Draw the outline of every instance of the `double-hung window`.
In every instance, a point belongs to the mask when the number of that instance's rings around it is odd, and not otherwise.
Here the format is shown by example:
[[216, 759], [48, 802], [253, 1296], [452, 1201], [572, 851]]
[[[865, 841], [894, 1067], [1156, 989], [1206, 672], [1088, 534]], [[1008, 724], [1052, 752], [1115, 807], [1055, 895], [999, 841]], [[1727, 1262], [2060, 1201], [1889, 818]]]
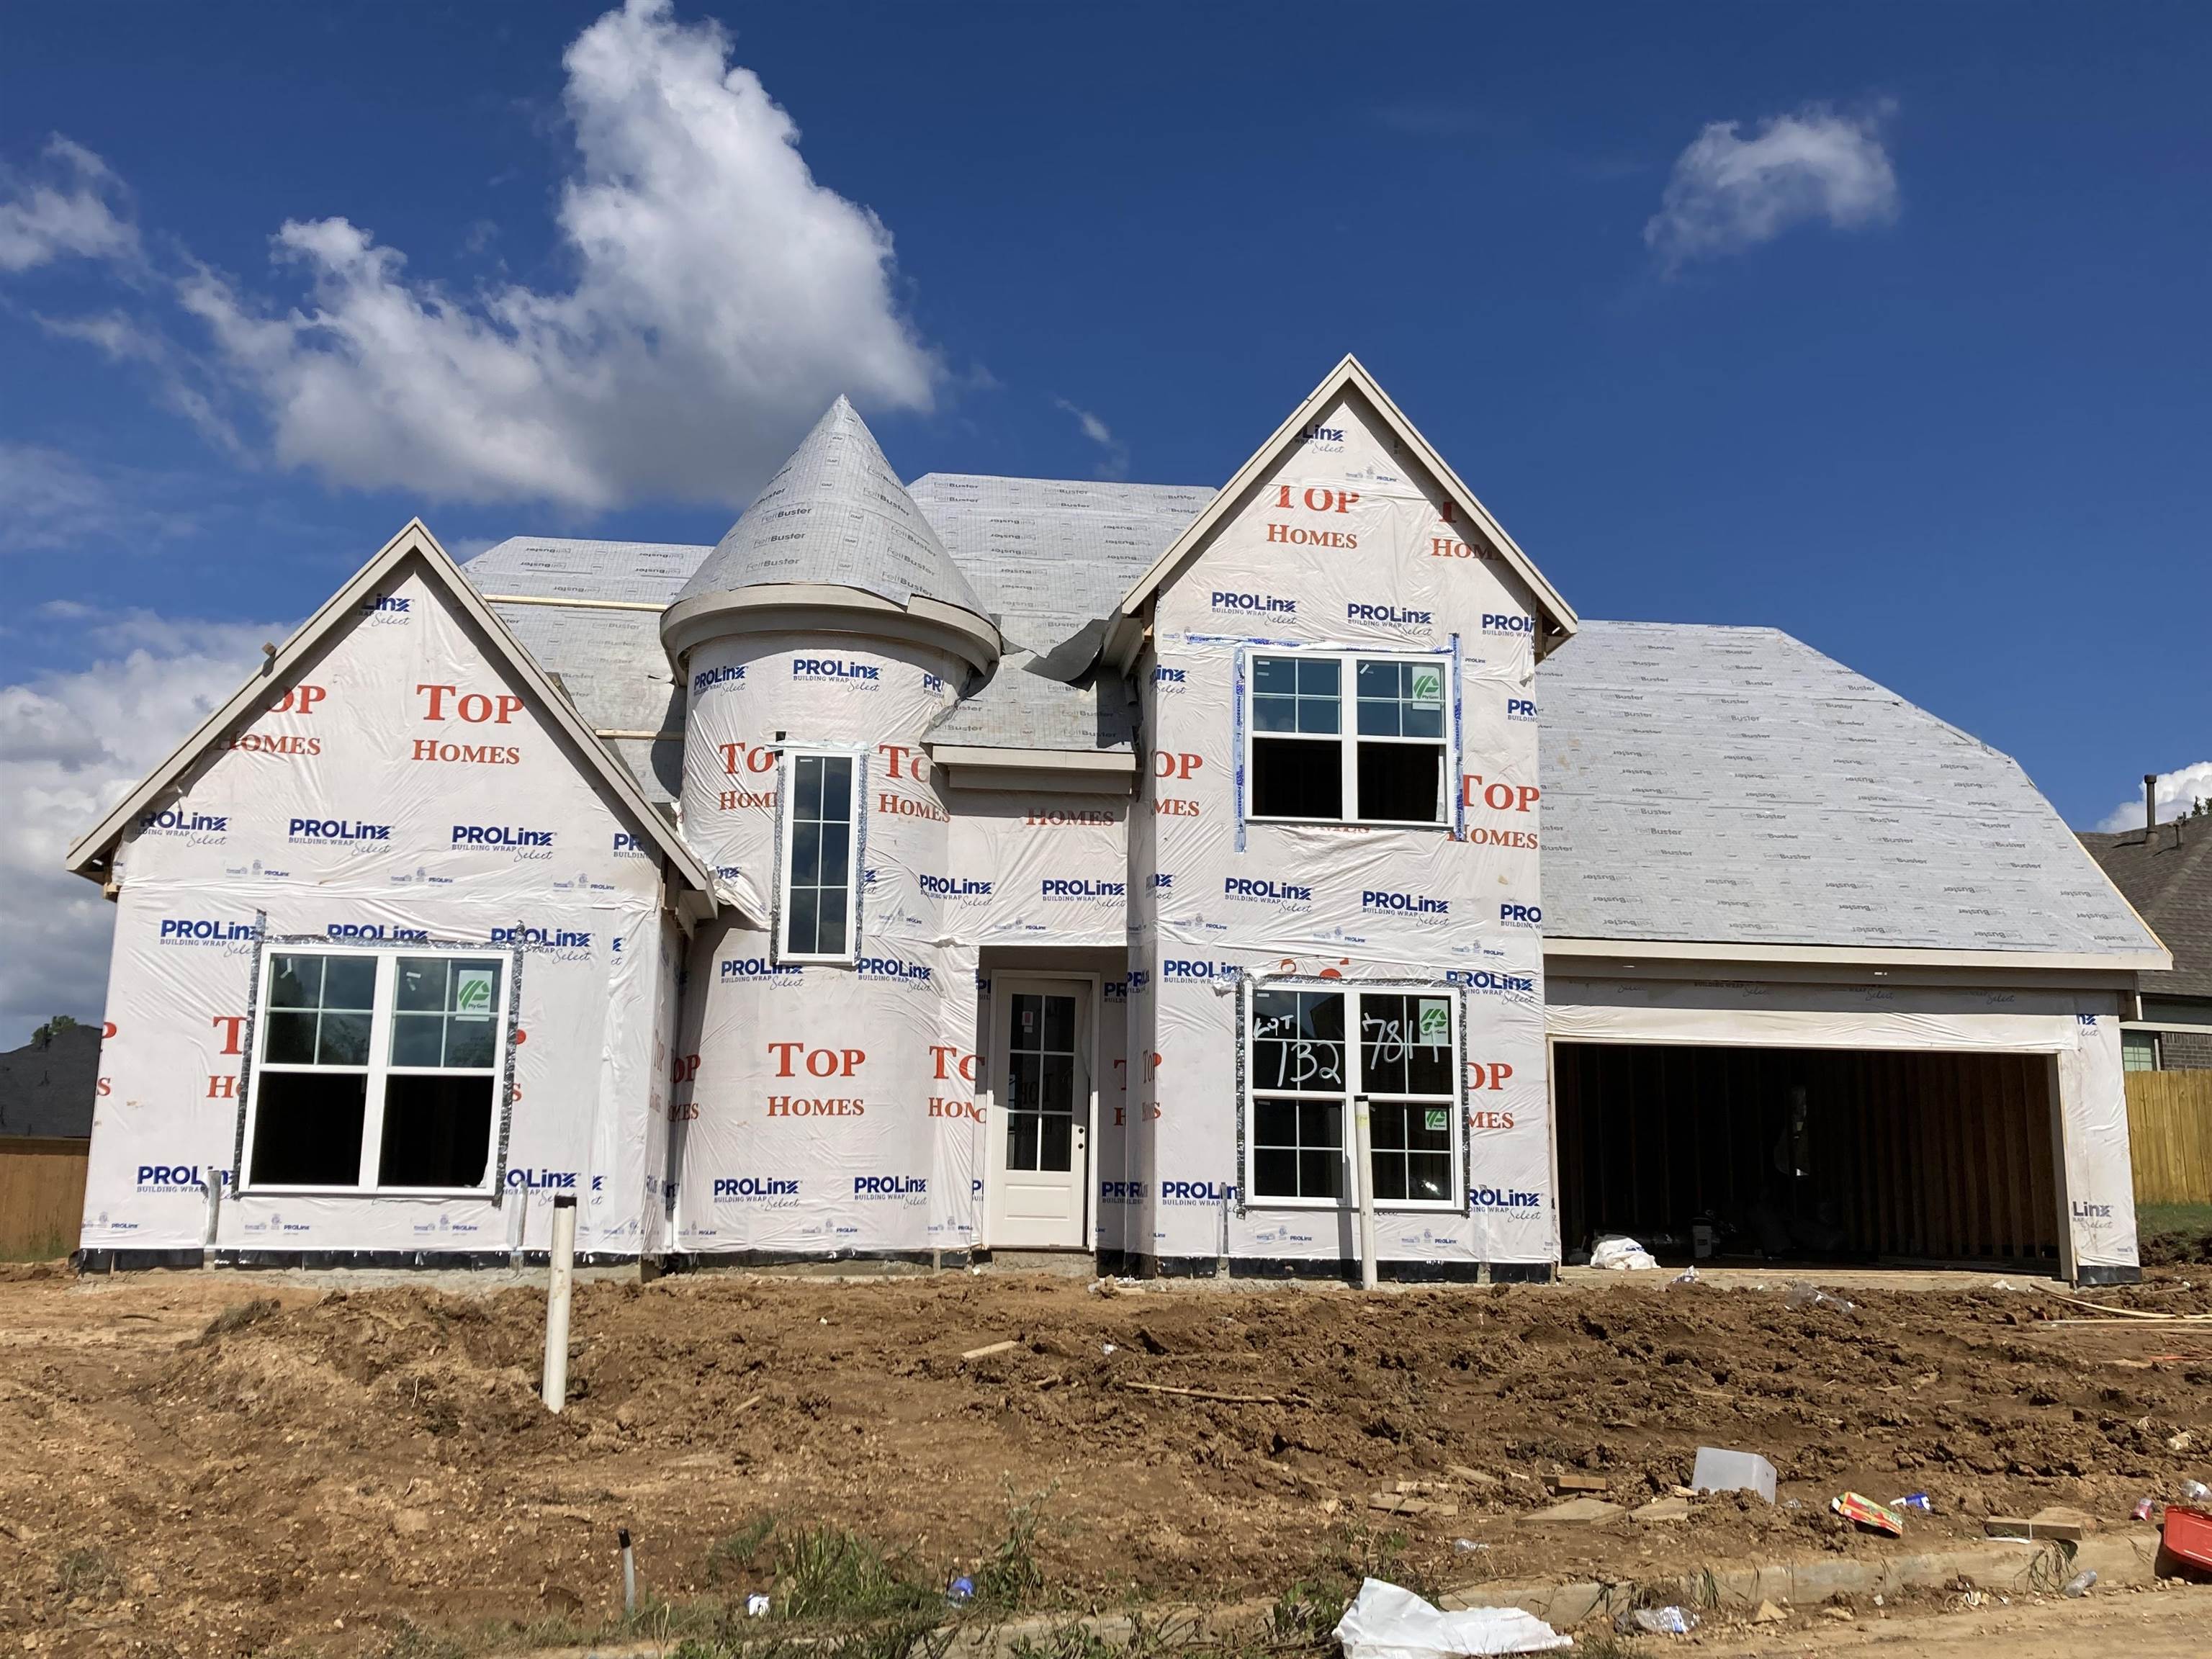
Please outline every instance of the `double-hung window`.
[[1439, 657], [1300, 652], [1255, 655], [1249, 685], [1249, 817], [1263, 819], [1441, 826], [1449, 822], [1451, 732], [1447, 660]]
[[857, 939], [856, 895], [858, 761], [853, 755], [786, 750], [787, 780], [779, 957], [793, 961], [850, 962], [854, 959]]
[[1364, 1094], [1370, 1103], [1372, 1193], [1376, 1202], [1399, 1207], [1459, 1208], [1456, 998], [1416, 990], [1271, 987], [1254, 990], [1248, 1046], [1249, 1100], [1246, 1189], [1252, 1203], [1343, 1205], [1356, 1198], [1352, 1102]]
[[363, 951], [275, 948], [265, 953], [257, 1012], [255, 1058], [249, 1101], [244, 1190], [479, 1193], [492, 1182], [499, 1090], [507, 1046], [506, 994], [511, 959], [505, 952]]

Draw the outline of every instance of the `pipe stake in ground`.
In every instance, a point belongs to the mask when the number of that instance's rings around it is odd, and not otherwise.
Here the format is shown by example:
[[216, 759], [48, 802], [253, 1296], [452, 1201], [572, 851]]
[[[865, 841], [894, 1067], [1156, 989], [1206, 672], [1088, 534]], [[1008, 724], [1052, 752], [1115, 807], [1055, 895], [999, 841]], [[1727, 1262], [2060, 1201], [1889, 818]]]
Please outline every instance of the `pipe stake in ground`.
[[576, 1200], [572, 1194], [555, 1197], [544, 1355], [541, 1393], [546, 1409], [557, 1414], [563, 1409], [566, 1392], [574, 1241], [576, 1224]]

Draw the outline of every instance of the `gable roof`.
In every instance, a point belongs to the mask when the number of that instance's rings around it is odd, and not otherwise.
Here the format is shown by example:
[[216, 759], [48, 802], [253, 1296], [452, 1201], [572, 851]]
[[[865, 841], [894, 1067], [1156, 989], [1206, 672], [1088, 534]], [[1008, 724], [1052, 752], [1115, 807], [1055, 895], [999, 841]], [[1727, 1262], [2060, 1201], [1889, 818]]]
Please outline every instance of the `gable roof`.
[[1297, 434], [1346, 392], [1355, 392], [1364, 400], [1413, 462], [1425, 468], [1531, 592], [1550, 625], [1536, 639], [1539, 658], [1559, 641], [1546, 639], [1546, 632], [1570, 637], [1579, 624], [1575, 611], [1353, 356], [1348, 353], [1216, 495], [1212, 502], [1153, 562], [1122, 597], [1119, 608], [1123, 657], [1133, 651], [1133, 636], [1127, 625], [1158, 588], [1194, 556], [1213, 530], [1255, 483], [1296, 443]]
[[641, 793], [635, 780], [580, 716], [574, 706], [468, 581], [434, 537], [417, 517], [411, 520], [164, 761], [68, 852], [66, 868], [97, 880], [122, 833], [236, 723], [256, 714], [271, 683], [281, 683], [342, 628], [350, 625], [362, 605], [409, 558], [419, 558], [428, 575], [482, 631], [494, 654], [523, 682], [544, 713], [558, 726], [632, 819], [652, 840], [681, 878], [711, 903], [715, 891], [711, 874]]
[[2140, 830], [2118, 833], [2082, 832], [2078, 838], [2172, 953], [2174, 964], [2171, 971], [2143, 975], [2140, 988], [2147, 994], [2212, 998], [2212, 818], [2201, 817], [2161, 823], [2148, 832]]
[[891, 467], [853, 404], [841, 396], [683, 586], [678, 601], [756, 586], [801, 583], [851, 587], [903, 606], [918, 596], [988, 619], [989, 613]]
[[1585, 940], [1707, 943], [1759, 953], [1803, 946], [2008, 955], [2018, 965], [2150, 970], [2166, 966], [2165, 953], [2014, 761], [1775, 629], [1594, 621], [1538, 669], [1546, 951]]

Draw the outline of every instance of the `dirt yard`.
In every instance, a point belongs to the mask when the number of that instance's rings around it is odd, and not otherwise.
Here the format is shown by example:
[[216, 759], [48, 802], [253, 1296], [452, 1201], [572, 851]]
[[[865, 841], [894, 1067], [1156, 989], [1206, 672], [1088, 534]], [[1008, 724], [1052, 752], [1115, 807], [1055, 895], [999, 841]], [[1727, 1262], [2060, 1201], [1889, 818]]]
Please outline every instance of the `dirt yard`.
[[[543, 1295], [394, 1288], [339, 1292], [222, 1273], [77, 1279], [58, 1269], [0, 1269], [0, 1651], [186, 1656], [432, 1653], [421, 1632], [465, 1632], [472, 1649], [550, 1618], [587, 1629], [619, 1608], [616, 1527], [630, 1528], [647, 1594], [673, 1600], [771, 1589], [768, 1556], [720, 1543], [768, 1515], [781, 1528], [849, 1527], [937, 1576], [975, 1570], [1030, 1505], [1042, 1607], [1110, 1608], [1134, 1597], [1231, 1601], [1378, 1568], [1431, 1590], [1480, 1578], [1636, 1577], [1711, 1564], [1884, 1548], [1826, 1512], [1836, 1492], [1930, 1495], [1903, 1547], [1979, 1534], [1981, 1516], [2067, 1503], [2120, 1523], [2141, 1497], [2178, 1497], [2185, 1476], [2212, 1480], [2212, 1326], [2050, 1323], [2088, 1314], [2047, 1290], [1850, 1291], [1856, 1311], [1788, 1309], [1781, 1288], [1666, 1288], [1660, 1283], [1398, 1291], [1366, 1300], [1339, 1288], [1097, 1287], [1048, 1276], [953, 1275], [861, 1282], [714, 1274], [579, 1286], [568, 1410], [553, 1418], [537, 1403]], [[1700, 1442], [1763, 1451], [1781, 1470], [1783, 1505], [1709, 1498], [1677, 1522], [1538, 1523], [1546, 1474], [1601, 1475], [1608, 1498], [1634, 1507], [1686, 1480]], [[2212, 1311], [2203, 1273], [2094, 1296], [2099, 1302], [2167, 1313]]]

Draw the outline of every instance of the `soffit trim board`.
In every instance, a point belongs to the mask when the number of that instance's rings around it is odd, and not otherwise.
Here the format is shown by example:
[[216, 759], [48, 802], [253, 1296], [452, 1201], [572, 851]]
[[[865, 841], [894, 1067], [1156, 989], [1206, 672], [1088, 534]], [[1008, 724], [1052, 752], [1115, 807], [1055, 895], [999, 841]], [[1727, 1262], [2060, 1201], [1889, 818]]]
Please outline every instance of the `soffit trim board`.
[[[1325, 405], [1349, 388], [1362, 396], [1401, 443], [1480, 530], [1543, 606], [1562, 643], [1580, 624], [1576, 612], [1352, 353], [1348, 353], [1224, 485], [1213, 500], [1127, 591], [1117, 609], [1121, 617], [1135, 617], [1160, 586], [1178, 571], [1269, 467], [1276, 464], [1296, 435]], [[1549, 650], [1540, 633], [1537, 654], [1540, 659]]]
[[416, 516], [347, 581], [157, 767], [94, 827], [69, 848], [64, 867], [90, 879], [106, 879], [89, 867], [108, 853], [132, 819], [171, 787], [225, 732], [255, 713], [266, 692], [316, 653], [374, 589], [410, 557], [420, 557], [425, 570], [481, 631], [492, 651], [518, 677], [689, 885], [713, 898], [713, 877], [646, 799], [629, 772], [581, 720], [574, 707], [464, 575], [434, 535]]

